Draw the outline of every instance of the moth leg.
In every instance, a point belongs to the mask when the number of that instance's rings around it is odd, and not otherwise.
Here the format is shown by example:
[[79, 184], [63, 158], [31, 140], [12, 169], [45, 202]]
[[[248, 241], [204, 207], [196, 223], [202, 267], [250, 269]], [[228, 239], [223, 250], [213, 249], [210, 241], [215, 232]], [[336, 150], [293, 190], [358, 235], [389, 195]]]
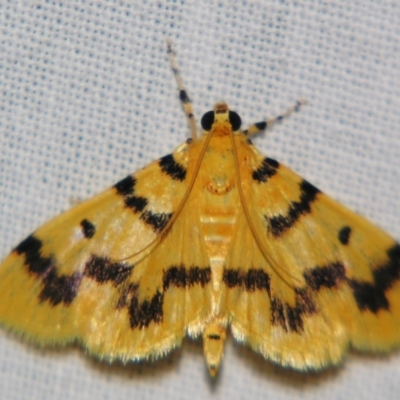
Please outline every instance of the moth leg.
[[187, 116], [191, 132], [192, 139], [195, 140], [197, 139], [197, 131], [195, 122], [194, 117], [192, 105], [191, 101], [183, 84], [175, 54], [172, 48], [172, 42], [169, 40], [167, 40], [167, 53], [169, 56], [171, 65], [176, 81], [179, 91], [179, 98], [182, 103], [186, 116]]
[[215, 377], [219, 369], [220, 364], [222, 360], [223, 354], [223, 350], [226, 337], [226, 322], [219, 318], [215, 318], [207, 325], [203, 333], [203, 347], [208, 369], [211, 376]]
[[306, 100], [302, 99], [302, 100], [297, 101], [294, 105], [286, 110], [286, 111], [279, 115], [271, 118], [264, 121], [258, 122], [252, 125], [247, 129], [242, 132], [246, 135], [252, 135], [264, 130], [268, 128], [276, 123], [281, 121], [286, 118], [294, 112], [295, 112], [299, 111], [300, 107], [306, 103]]

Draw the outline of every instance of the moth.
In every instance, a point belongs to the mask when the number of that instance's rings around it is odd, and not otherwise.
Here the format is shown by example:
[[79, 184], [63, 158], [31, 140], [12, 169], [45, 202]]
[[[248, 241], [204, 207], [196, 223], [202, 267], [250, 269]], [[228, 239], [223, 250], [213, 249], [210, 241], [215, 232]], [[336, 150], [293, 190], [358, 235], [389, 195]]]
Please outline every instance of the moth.
[[278, 117], [252, 125], [246, 130], [241, 130], [241, 118], [224, 103], [219, 103], [201, 118], [202, 135], [198, 137], [191, 103], [182, 82], [172, 47], [168, 41], [168, 50], [183, 106], [191, 129], [191, 137], [174, 151], [122, 180], [106, 191], [64, 213], [42, 226], [16, 246], [0, 267], [0, 324], [38, 345], [63, 345], [77, 341], [96, 357], [110, 361], [118, 359], [124, 362], [161, 357], [180, 344], [185, 335], [195, 338], [202, 336], [206, 362], [211, 376], [216, 375], [222, 359], [224, 342], [228, 328], [239, 342], [246, 343], [270, 361], [299, 370], [317, 370], [340, 362], [349, 347], [363, 351], [386, 352], [400, 345], [400, 245], [386, 233], [325, 195], [313, 185], [277, 161], [262, 155], [249, 140], [252, 135], [283, 119], [301, 106], [301, 101]]

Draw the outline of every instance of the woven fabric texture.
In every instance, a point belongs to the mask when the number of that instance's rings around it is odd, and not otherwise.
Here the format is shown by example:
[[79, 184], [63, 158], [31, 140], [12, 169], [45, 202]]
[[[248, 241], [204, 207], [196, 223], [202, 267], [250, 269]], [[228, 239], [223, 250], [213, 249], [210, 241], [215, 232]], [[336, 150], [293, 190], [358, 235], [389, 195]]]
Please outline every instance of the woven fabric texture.
[[[19, 241], [41, 224], [70, 206], [71, 201], [90, 197], [156, 158], [168, 153], [189, 136], [189, 130], [179, 102], [165, 47], [166, 37], [173, 40], [186, 87], [193, 101], [197, 120], [219, 100], [224, 100], [241, 115], [244, 126], [277, 114], [302, 97], [309, 101], [302, 111], [258, 138], [253, 141], [265, 154], [286, 164], [327, 193], [370, 219], [400, 240], [400, 2], [393, 0], [206, 1], [76, 1], [4, 1], [0, 3], [1, 27], [0, 54], [0, 258], [4, 258]], [[228, 339], [222, 368], [216, 382], [210, 380], [203, 360], [201, 342], [185, 341], [181, 349], [154, 363], [110, 365], [88, 358], [78, 346], [63, 350], [37, 349], [0, 330], [0, 400], [31, 399], [191, 399], [218, 398], [241, 399], [396, 399], [400, 390], [400, 356], [398, 352], [386, 357], [361, 356], [351, 352], [342, 366], [317, 374], [301, 374], [275, 366], [242, 345]]]

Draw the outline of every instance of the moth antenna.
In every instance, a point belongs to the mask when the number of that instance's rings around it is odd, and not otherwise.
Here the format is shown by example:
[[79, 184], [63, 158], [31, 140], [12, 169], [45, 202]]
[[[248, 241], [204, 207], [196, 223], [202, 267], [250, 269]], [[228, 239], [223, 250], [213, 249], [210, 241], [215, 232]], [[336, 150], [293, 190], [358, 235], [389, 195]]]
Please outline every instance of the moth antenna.
[[[205, 152], [211, 138], [211, 134], [206, 140], [202, 149], [193, 174], [192, 179], [184, 196], [179, 205], [177, 210], [156, 238], [141, 250], [118, 261], [125, 261], [135, 257], [149, 250], [150, 251], [139, 260], [140, 261], [147, 257], [151, 252], [160, 242], [171, 227], [182, 209], [186, 201], [189, 196], [194, 184]], [[173, 49], [171, 40], [168, 38], [166, 42], [167, 46], [167, 52], [179, 91], [179, 98], [181, 101], [190, 126], [191, 136], [194, 141], [197, 140], [197, 130], [194, 117], [192, 105], [191, 101], [184, 86], [179, 69], [178, 63]]]
[[183, 83], [180, 72], [178, 64], [176, 59], [175, 54], [172, 48], [172, 41], [169, 39], [167, 39], [167, 53], [169, 56], [171, 67], [175, 77], [179, 92], [179, 98], [182, 104], [190, 126], [191, 136], [194, 141], [197, 140], [197, 130], [193, 112], [192, 103], [188, 95]]
[[307, 101], [304, 99], [300, 99], [302, 100], [297, 101], [294, 105], [287, 109], [286, 111], [279, 115], [271, 118], [264, 121], [258, 122], [250, 126], [250, 127], [243, 131], [244, 134], [250, 136], [258, 133], [265, 130], [270, 127], [286, 118], [292, 114], [293, 112], [297, 112]]

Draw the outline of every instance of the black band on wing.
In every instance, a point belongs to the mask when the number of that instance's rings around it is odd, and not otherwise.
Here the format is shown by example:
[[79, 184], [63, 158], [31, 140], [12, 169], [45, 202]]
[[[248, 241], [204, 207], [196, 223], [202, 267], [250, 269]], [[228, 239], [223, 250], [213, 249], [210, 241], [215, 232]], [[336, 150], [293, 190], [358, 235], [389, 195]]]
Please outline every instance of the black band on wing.
[[374, 268], [372, 272], [373, 281], [365, 281], [358, 279], [347, 278], [344, 264], [340, 262], [334, 262], [330, 264], [308, 270], [304, 274], [304, 278], [311, 289], [318, 291], [324, 288], [332, 289], [337, 288], [343, 283], [347, 283], [352, 290], [357, 305], [360, 311], [364, 311], [368, 310], [376, 314], [380, 309], [389, 310], [390, 304], [386, 296], [386, 292], [400, 279], [400, 244], [396, 244], [387, 251], [388, 261]]
[[288, 213], [285, 215], [278, 215], [270, 218], [270, 217], [265, 216], [268, 224], [268, 231], [275, 237], [279, 237], [295, 225], [301, 216], [305, 215], [311, 212], [311, 204], [316, 200], [317, 196], [320, 192], [317, 188], [305, 180], [304, 180], [299, 184], [300, 190], [300, 200], [291, 202], [289, 206]]
[[39, 301], [49, 301], [51, 305], [55, 306], [61, 303], [68, 305], [73, 301], [77, 294], [82, 277], [82, 274], [76, 272], [70, 276], [64, 275], [58, 275], [55, 260], [51, 257], [46, 257], [42, 256], [41, 252], [43, 244], [42, 241], [33, 235], [30, 235], [14, 249], [15, 252], [25, 256], [25, 263], [29, 272], [37, 276], [41, 281], [43, 286], [39, 296]]
[[166, 290], [172, 286], [183, 288], [184, 287], [190, 287], [198, 283], [202, 288], [211, 281], [211, 267], [202, 268], [194, 266], [187, 268], [181, 265], [182, 266], [174, 266], [170, 267], [164, 272], [163, 279], [163, 289]]
[[276, 174], [279, 168], [279, 162], [273, 159], [266, 157], [263, 161], [260, 167], [255, 170], [252, 175], [253, 179], [259, 183], [263, 182], [267, 182], [269, 178], [270, 178]]
[[182, 181], [184, 181], [186, 177], [186, 169], [175, 160], [172, 154], [168, 154], [160, 159], [159, 162], [162, 171], [166, 174], [171, 178], [175, 180]]
[[136, 177], [129, 175], [116, 184], [114, 186], [118, 194], [124, 198], [124, 202], [126, 207], [130, 209], [136, 213], [142, 212], [148, 203], [147, 199], [143, 197], [137, 196], [135, 194]]
[[295, 288], [295, 305], [293, 306], [283, 302], [276, 296], [272, 297], [271, 302], [271, 321], [273, 325], [280, 325], [285, 330], [297, 333], [301, 333], [304, 329], [303, 315], [305, 316], [309, 316], [316, 313], [317, 311], [314, 301], [311, 297], [307, 289]]
[[131, 329], [147, 327], [151, 322], [158, 323], [162, 322], [164, 293], [171, 287], [177, 287], [184, 288], [199, 284], [202, 288], [211, 281], [211, 271], [210, 267], [201, 268], [197, 266], [186, 268], [182, 266], [172, 266], [163, 272], [162, 291], [158, 290], [151, 298], [139, 302], [138, 295], [139, 283], [132, 283], [124, 284], [131, 275], [134, 265], [123, 262], [115, 262], [106, 257], [92, 255], [86, 263], [82, 273], [75, 272], [71, 276], [58, 274], [56, 261], [51, 257], [45, 257], [41, 254], [43, 245], [42, 241], [33, 235], [30, 235], [13, 250], [18, 254], [25, 257], [25, 263], [29, 273], [36, 275], [41, 281], [43, 286], [39, 296], [39, 301], [47, 301], [54, 306], [62, 303], [66, 306], [70, 305], [77, 296], [82, 277], [93, 279], [99, 284], [112, 283], [115, 288], [120, 291], [120, 296], [116, 305], [116, 309], [128, 308]]
[[393, 286], [395, 282], [400, 280], [400, 244], [396, 244], [387, 251], [388, 261], [374, 269], [372, 273], [373, 277], [373, 282], [367, 282], [355, 279], [349, 279], [348, 282], [352, 290], [358, 306], [361, 311], [366, 310], [376, 313], [381, 309], [389, 310], [390, 305], [385, 292]]
[[343, 263], [335, 262], [321, 267], [316, 267], [312, 269], [308, 270], [303, 274], [307, 284], [312, 290], [318, 291], [324, 288], [332, 289], [338, 287], [341, 283], [346, 281], [345, 267], [344, 267]]
[[223, 273], [223, 281], [229, 289], [240, 288], [248, 292], [253, 292], [257, 290], [264, 290], [268, 293], [271, 303], [271, 320], [274, 325], [279, 325], [284, 329], [300, 333], [303, 329], [303, 315], [310, 315], [318, 312], [315, 303], [311, 296], [312, 291], [316, 293], [324, 289], [337, 289], [344, 284], [348, 284], [352, 290], [357, 305], [361, 312], [368, 310], [375, 313], [382, 309], [387, 310], [391, 308], [385, 293], [400, 279], [400, 244], [396, 244], [387, 251], [388, 261], [379, 266], [372, 271], [373, 282], [347, 278], [345, 265], [339, 261], [315, 267], [304, 272], [304, 276], [307, 287], [294, 289], [296, 302], [294, 306], [284, 303], [276, 295], [271, 295], [270, 277], [263, 269], [250, 269], [246, 272], [239, 269], [225, 269]]
[[85, 276], [93, 279], [100, 284], [108, 282], [112, 282], [116, 286], [122, 284], [129, 276], [134, 266], [130, 264], [122, 262], [112, 262], [109, 258], [92, 255], [90, 259], [86, 262], [84, 272]]
[[[115, 185], [114, 186], [118, 194], [121, 195], [124, 199], [125, 206], [130, 209], [135, 213], [141, 213], [139, 218], [147, 224], [151, 226], [156, 233], [158, 233], [162, 231], [174, 213], [156, 213], [150, 210], [144, 210], [148, 204], [148, 200], [143, 197], [135, 195], [136, 178], [133, 176], [128, 176]], [[180, 172], [175, 169], [175, 173], [179, 176]], [[172, 170], [170, 170], [171, 174]]]
[[307, 289], [295, 288], [295, 297], [296, 301], [294, 307], [288, 304], [283, 302], [276, 296], [271, 294], [270, 281], [270, 277], [263, 269], [250, 269], [246, 272], [239, 269], [225, 269], [223, 273], [223, 281], [229, 289], [240, 288], [248, 292], [253, 292], [257, 290], [262, 290], [266, 291], [270, 299], [271, 308], [270, 309], [270, 320], [273, 325], [280, 325], [283, 329], [298, 333], [302, 332], [304, 328], [303, 315], [310, 315], [316, 313], [316, 307], [312, 298]]
[[147, 328], [151, 322], [157, 323], [161, 323], [163, 319], [163, 302], [165, 294], [170, 287], [186, 288], [195, 285], [199, 285], [203, 287], [211, 281], [211, 271], [210, 267], [201, 268], [196, 266], [186, 268], [183, 266], [172, 266], [163, 271], [163, 286], [162, 290], [157, 290], [155, 294], [149, 299], [145, 299], [140, 303], [138, 299], [138, 292], [140, 287], [140, 283], [130, 283], [127, 287], [123, 288], [116, 309], [127, 308], [129, 313], [130, 325], [132, 329], [139, 328]]
[[140, 217], [141, 221], [142, 220], [152, 227], [155, 232], [158, 233], [162, 231], [172, 217], [173, 213], [155, 213], [151, 211], [144, 211]]
[[223, 281], [228, 288], [243, 287], [246, 291], [265, 290], [269, 293], [270, 291], [270, 276], [261, 269], [249, 269], [246, 273], [239, 269], [225, 269], [223, 273]]
[[144, 300], [141, 304], [137, 297], [133, 297], [129, 305], [129, 309], [130, 325], [132, 329], [139, 328], [139, 329], [148, 327], [151, 322], [157, 323], [161, 323], [163, 318], [163, 303], [164, 297], [163, 293], [157, 291], [155, 295], [149, 300]]

